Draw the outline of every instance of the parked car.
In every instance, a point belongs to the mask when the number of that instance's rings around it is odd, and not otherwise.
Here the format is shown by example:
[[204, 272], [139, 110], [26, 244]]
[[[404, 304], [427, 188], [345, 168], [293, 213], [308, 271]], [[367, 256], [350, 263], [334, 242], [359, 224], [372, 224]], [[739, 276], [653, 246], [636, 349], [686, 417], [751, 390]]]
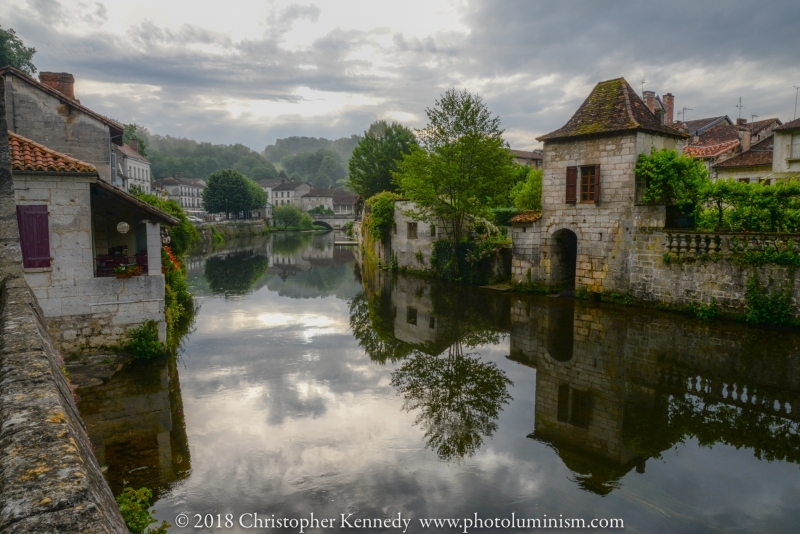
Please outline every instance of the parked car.
[[200, 224], [204, 222], [203, 220], [197, 217], [193, 216], [188, 216], [187, 219], [194, 224]]

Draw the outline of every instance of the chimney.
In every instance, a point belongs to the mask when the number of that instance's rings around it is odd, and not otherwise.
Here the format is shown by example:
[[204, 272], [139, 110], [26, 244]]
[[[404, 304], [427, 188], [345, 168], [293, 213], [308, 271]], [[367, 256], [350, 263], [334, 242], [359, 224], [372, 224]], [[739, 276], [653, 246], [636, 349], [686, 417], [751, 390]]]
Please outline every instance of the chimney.
[[[750, 129], [746, 127], [740, 127], [739, 134], [741, 150], [743, 152], [750, 150], [751, 146], [751, 139], [752, 133]], [[738, 119], [741, 120], [746, 120], [744, 119]]]
[[669, 126], [673, 125], [674, 97], [671, 93], [667, 93], [662, 96], [662, 102], [664, 106], [665, 110], [665, 118], [664, 123]]
[[40, 72], [39, 77], [39, 82], [60, 92], [69, 98], [77, 101], [74, 94], [74, 78], [72, 74], [68, 73], [44, 72]]
[[739, 126], [744, 125], [747, 123], [747, 119], [745, 118], [737, 118], [736, 124]]
[[646, 105], [651, 112], [654, 112], [655, 106], [655, 91], [643, 91], [643, 100]]
[[689, 144], [699, 144], [700, 140], [700, 135], [696, 132], [695, 132], [691, 139], [691, 143]]
[[136, 139], [131, 139], [129, 143], [129, 145], [134, 151], [138, 153], [138, 140]]

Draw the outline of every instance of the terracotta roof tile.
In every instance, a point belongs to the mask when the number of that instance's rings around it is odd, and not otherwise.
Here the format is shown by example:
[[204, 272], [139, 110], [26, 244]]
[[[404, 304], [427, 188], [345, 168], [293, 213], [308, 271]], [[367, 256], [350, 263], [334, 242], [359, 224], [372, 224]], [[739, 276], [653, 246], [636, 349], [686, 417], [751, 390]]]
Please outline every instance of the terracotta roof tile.
[[776, 122], [780, 125], [780, 120], [776, 118], [771, 118], [749, 123], [745, 123], [744, 126], [751, 130], [752, 134], [756, 134], [763, 129]]
[[643, 131], [685, 139], [688, 135], [661, 123], [630, 86], [623, 77], [598, 83], [587, 98], [564, 127], [536, 139], [543, 141], [603, 134]]
[[541, 218], [541, 211], [525, 211], [511, 218], [510, 221], [512, 223], [533, 223], [537, 221]]
[[793, 120], [775, 128], [773, 131], [785, 131], [789, 130], [800, 129], [800, 118]]
[[12, 170], [17, 171], [62, 172], [97, 173], [97, 169], [92, 165], [52, 150], [31, 140], [14, 133], [8, 131], [9, 146]]
[[511, 149], [510, 151], [516, 158], [527, 159], [542, 160], [543, 156], [540, 152], [530, 151], [517, 150]]
[[732, 121], [726, 116], [720, 116], [718, 117], [713, 117], [701, 119], [691, 120], [684, 123], [687, 130], [692, 136], [698, 131], [702, 131], [717, 124], [724, 124], [731, 125]]
[[686, 155], [703, 158], [704, 157], [713, 157], [724, 153], [734, 148], [739, 145], [739, 139], [725, 142], [711, 145], [704, 145], [700, 144], [696, 145], [690, 145], [684, 148], [683, 154]]
[[774, 137], [770, 135], [760, 142], [752, 146], [750, 150], [737, 155], [718, 164], [714, 165], [714, 169], [721, 168], [748, 167], [757, 166], [771, 166], [773, 159], [773, 145]]
[[126, 144], [117, 147], [125, 156], [145, 162], [150, 163], [148, 159], [140, 154], [130, 146]]

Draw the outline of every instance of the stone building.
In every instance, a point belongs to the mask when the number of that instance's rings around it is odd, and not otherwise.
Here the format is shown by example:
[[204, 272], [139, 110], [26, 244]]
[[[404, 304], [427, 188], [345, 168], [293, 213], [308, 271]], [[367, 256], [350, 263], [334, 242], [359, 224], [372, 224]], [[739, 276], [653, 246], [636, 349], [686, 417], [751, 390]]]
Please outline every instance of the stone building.
[[303, 211], [307, 211], [319, 207], [329, 209], [337, 215], [352, 215], [355, 211], [355, 205], [359, 196], [340, 188], [328, 189], [322, 189], [312, 188], [310, 191], [301, 197], [301, 206]]
[[[164, 302], [165, 282], [161, 270], [161, 225], [176, 225], [178, 220], [100, 179], [95, 166], [57, 152], [9, 131], [15, 198], [25, 278], [35, 295], [47, 321], [52, 336], [62, 349], [68, 351], [114, 344], [127, 328], [151, 319], [158, 323], [161, 340], [165, 338]], [[143, 275], [117, 280], [114, 270], [116, 266], [138, 264]]]
[[173, 178], [165, 178], [157, 182], [158, 188], [166, 192], [167, 198], [176, 202], [183, 208], [187, 215], [202, 217], [207, 215], [202, 202], [202, 194], [207, 185], [205, 181], [201, 179], [180, 178], [178, 174]]
[[132, 140], [130, 145], [124, 144], [118, 147], [114, 146], [117, 162], [117, 173], [125, 176], [126, 185], [124, 190], [129, 190], [131, 186], [135, 186], [146, 193], [150, 193], [152, 189], [151, 185], [150, 164], [149, 160], [145, 157], [138, 153], [138, 141]]
[[773, 150], [774, 138], [771, 134], [761, 141], [744, 150], [739, 154], [714, 165], [712, 169], [712, 179], [732, 179], [741, 182], [758, 182], [764, 180], [767, 175], [771, 174], [773, 165]]
[[774, 129], [774, 149], [772, 163], [772, 172], [767, 178], [771, 180], [775, 180], [786, 181], [792, 179], [800, 179], [800, 119], [796, 119]]
[[284, 205], [290, 204], [302, 209], [302, 197], [311, 191], [312, 187], [310, 184], [303, 182], [297, 182], [287, 181], [272, 188], [272, 198], [268, 199], [274, 207]]
[[544, 164], [541, 215], [535, 220], [513, 219], [513, 244], [512, 276], [515, 281], [529, 281], [552, 286], [574, 283], [576, 287], [592, 292], [623, 291], [628, 287], [628, 259], [633, 233], [637, 227], [664, 227], [666, 207], [642, 203], [644, 185], [637, 182], [633, 171], [639, 154], [665, 148], [680, 151], [688, 135], [664, 124], [665, 114], [656, 117], [622, 77], [599, 83], [564, 127], [539, 138], [543, 143]]
[[74, 77], [67, 73], [41, 72], [37, 81], [13, 67], [7, 66], [0, 69], [5, 86], [6, 114], [9, 130], [59, 153], [89, 164], [95, 168], [100, 179], [121, 187], [125, 185], [117, 179], [114, 146], [122, 146], [123, 125], [86, 108], [74, 95]]
[[514, 162], [521, 165], [525, 165], [537, 169], [541, 169], [543, 157], [540, 151], [510, 150], [514, 158]]

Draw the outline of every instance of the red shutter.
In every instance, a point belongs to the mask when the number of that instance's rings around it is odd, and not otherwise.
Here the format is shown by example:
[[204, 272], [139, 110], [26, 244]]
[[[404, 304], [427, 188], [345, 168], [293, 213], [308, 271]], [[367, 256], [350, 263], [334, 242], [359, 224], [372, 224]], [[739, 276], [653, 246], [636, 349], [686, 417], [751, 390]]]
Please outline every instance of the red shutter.
[[566, 203], [575, 203], [577, 198], [577, 167], [567, 167], [566, 184]]
[[24, 268], [42, 268], [51, 266], [49, 240], [48, 205], [18, 205], [17, 214]]
[[595, 165], [595, 191], [594, 200], [596, 204], [600, 204], [600, 193], [601, 189], [600, 170], [600, 165]]

